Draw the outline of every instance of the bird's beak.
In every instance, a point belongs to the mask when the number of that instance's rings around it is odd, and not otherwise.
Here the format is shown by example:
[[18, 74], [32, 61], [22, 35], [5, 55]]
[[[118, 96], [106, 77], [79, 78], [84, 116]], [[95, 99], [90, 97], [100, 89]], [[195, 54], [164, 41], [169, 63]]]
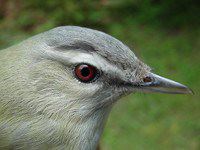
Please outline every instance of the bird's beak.
[[152, 73], [148, 75], [150, 76], [143, 79], [143, 82], [136, 85], [137, 89], [146, 92], [158, 92], [162, 93], [177, 94], [193, 94], [193, 91], [186, 86], [177, 82], [174, 81], [160, 76]]

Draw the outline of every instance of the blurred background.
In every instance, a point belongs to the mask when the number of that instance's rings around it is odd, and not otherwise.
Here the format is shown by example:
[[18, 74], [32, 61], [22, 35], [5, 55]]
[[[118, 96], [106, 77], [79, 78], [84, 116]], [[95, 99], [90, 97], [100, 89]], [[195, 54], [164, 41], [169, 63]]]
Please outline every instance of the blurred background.
[[0, 0], [0, 49], [4, 48], [16, 43], [26, 38], [57, 26], [66, 25], [75, 25], [87, 27], [103, 31], [117, 38], [122, 41], [130, 47], [138, 57], [153, 68], [154, 72], [182, 83], [186, 84], [194, 90], [195, 95], [175, 95], [153, 94], [144, 94], [138, 93], [127, 96], [118, 102], [115, 106], [110, 116], [101, 140], [101, 146], [102, 150], [126, 150], [130, 149], [141, 150], [145, 149], [152, 150], [200, 150], [200, 96], [199, 94], [200, 88], [200, 3], [196, 0], [167, 0], [163, 1], [159, 0], [58, 0]]

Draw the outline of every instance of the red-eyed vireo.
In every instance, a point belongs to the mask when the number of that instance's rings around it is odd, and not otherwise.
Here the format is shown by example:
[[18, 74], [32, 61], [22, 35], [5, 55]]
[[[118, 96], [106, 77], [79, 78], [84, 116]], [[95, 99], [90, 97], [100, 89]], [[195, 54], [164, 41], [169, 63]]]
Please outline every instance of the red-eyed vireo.
[[102, 32], [86, 28], [71, 26], [66, 26], [62, 27], [58, 27], [30, 38], [16, 45], [0, 51], [0, 150], [10, 149], [25, 150], [94, 150], [97, 146], [98, 142], [103, 130], [105, 122], [114, 103], [122, 96], [136, 91], [147, 92], [180, 93], [182, 94], [191, 93], [191, 90], [181, 84], [154, 74], [149, 67], [138, 59], [130, 49], [118, 40]]

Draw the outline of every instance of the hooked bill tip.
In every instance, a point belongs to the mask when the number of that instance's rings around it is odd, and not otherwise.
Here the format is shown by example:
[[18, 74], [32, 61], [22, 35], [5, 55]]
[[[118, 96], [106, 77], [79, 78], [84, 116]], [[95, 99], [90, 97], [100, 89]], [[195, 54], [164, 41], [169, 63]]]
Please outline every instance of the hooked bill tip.
[[193, 90], [187, 87], [187, 93], [185, 94], [189, 94], [194, 95], [195, 94]]

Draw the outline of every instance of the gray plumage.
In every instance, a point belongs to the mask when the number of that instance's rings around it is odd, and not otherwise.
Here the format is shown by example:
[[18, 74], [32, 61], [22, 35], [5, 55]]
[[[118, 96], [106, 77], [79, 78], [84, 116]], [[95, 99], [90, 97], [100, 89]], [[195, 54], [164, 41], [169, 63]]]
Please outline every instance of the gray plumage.
[[[138, 91], [155, 91], [173, 93], [187, 93], [191, 92], [184, 86], [173, 81], [162, 78], [151, 73], [150, 68], [139, 60], [128, 47], [118, 40], [102, 32], [85, 28], [69, 26], [59, 27], [32, 37], [16, 45], [0, 51], [0, 133], [0, 149], [23, 149], [38, 150], [53, 149], [82, 150], [92, 150], [96, 148], [106, 120], [114, 102], [123, 95]], [[93, 82], [89, 83], [82, 83], [74, 77], [74, 66], [80, 63], [85, 63], [93, 65], [100, 70], [99, 78]], [[145, 77], [149, 77], [153, 80], [147, 84], [143, 81]], [[169, 90], [172, 86], [173, 90]]]

